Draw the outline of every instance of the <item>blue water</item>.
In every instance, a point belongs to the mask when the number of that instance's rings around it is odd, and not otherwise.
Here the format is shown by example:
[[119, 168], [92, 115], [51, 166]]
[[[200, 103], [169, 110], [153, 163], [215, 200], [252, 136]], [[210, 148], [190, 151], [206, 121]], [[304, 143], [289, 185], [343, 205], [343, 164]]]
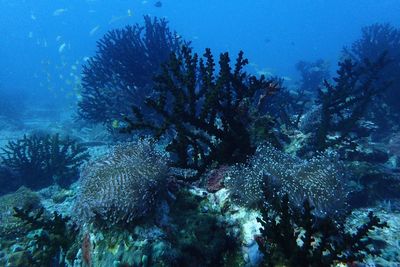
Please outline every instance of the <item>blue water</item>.
[[349, 44], [360, 36], [360, 27], [378, 22], [389, 22], [394, 26], [400, 26], [400, 2], [396, 0], [352, 0], [285, 0], [241, 1], [236, 0], [224, 1], [220, 0], [206, 1], [180, 1], [176, 0], [162, 1], [162, 7], [156, 7], [154, 0], [120, 1], [80, 0], [48, 1], [21, 0], [9, 1], [1, 0], [0, 5], [0, 85], [11, 90], [22, 90], [43, 100], [58, 100], [60, 104], [74, 102], [79, 82], [81, 67], [85, 57], [94, 55], [96, 41], [108, 30], [137, 22], [142, 23], [144, 14], [168, 18], [171, 27], [186, 39], [192, 41], [194, 48], [200, 51], [209, 46], [215, 52], [227, 51], [235, 53], [242, 49], [251, 62], [250, 71], [284, 76], [293, 81], [297, 78], [295, 63], [300, 60], [314, 60], [321, 58], [330, 62], [334, 68], [343, 46]]

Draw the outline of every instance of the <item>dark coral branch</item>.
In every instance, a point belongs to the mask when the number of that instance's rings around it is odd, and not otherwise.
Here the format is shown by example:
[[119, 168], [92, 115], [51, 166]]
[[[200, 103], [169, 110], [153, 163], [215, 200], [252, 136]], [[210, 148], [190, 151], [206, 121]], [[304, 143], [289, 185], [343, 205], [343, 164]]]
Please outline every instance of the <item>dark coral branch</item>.
[[56, 183], [62, 186], [67, 186], [77, 178], [78, 174], [78, 168], [89, 156], [85, 148], [74, 140], [67, 137], [62, 139], [58, 134], [45, 136], [39, 135], [25, 136], [21, 139], [15, 141], [11, 141], [3, 148], [1, 157], [5, 166], [6, 166], [18, 173], [21, 177], [24, 185], [35, 189], [47, 186]]
[[[361, 64], [355, 63], [348, 59], [339, 63], [338, 77], [334, 78], [335, 85], [325, 81], [324, 84], [325, 88], [319, 90], [318, 102], [320, 105], [320, 119], [316, 128], [315, 141], [315, 150], [322, 151], [329, 147], [333, 147], [337, 145], [342, 145], [346, 142], [352, 142], [351, 133], [357, 132], [358, 123], [366, 116], [367, 109], [377, 95], [382, 94], [389, 85], [386, 83], [378, 83], [380, 73], [387, 63], [386, 55], [382, 54], [378, 60], [373, 62], [366, 60]], [[338, 134], [338, 136], [333, 135]]]
[[169, 62], [163, 65], [161, 74], [155, 77], [155, 88], [156, 94], [152, 97], [147, 98], [146, 105], [161, 117], [161, 121], [154, 121], [137, 107], [133, 107], [134, 118], [125, 118], [129, 125], [123, 131], [128, 132], [140, 129], [151, 130], [158, 137], [164, 136], [172, 139], [167, 149], [177, 156], [176, 166], [185, 168], [190, 167], [202, 173], [212, 163], [220, 164], [244, 161], [254, 150], [250, 140], [249, 126], [252, 119], [249, 103], [256, 103], [255, 98], [260, 95], [269, 96], [278, 89], [274, 81], [263, 78], [258, 79], [245, 73], [242, 68], [249, 62], [243, 56], [243, 52], [239, 53], [233, 71], [230, 65], [230, 59], [228, 53], [221, 54], [219, 60], [219, 73], [215, 74], [215, 63], [210, 49], [206, 49], [202, 59], [197, 54], [193, 54], [190, 48], [184, 46], [179, 54], [172, 54]]
[[369, 236], [370, 232], [375, 229], [388, 227], [387, 223], [382, 221], [371, 212], [368, 215], [368, 221], [357, 229], [356, 234], [351, 234], [345, 231], [344, 224], [340, 221], [333, 221], [330, 217], [318, 218], [313, 214], [314, 207], [310, 205], [309, 201], [305, 201], [301, 210], [294, 210], [289, 207], [289, 199], [287, 195], [280, 200], [276, 198], [272, 201], [272, 205], [267, 208], [261, 209], [262, 217], [256, 219], [261, 225], [260, 231], [262, 237], [257, 239], [261, 251], [265, 256], [265, 262], [267, 266], [275, 266], [279, 265], [292, 266], [331, 266], [336, 263], [343, 262], [343, 263], [362, 262], [365, 258], [367, 254], [374, 255], [379, 255], [380, 249], [373, 250], [368, 247], [372, 244], [372, 240]]

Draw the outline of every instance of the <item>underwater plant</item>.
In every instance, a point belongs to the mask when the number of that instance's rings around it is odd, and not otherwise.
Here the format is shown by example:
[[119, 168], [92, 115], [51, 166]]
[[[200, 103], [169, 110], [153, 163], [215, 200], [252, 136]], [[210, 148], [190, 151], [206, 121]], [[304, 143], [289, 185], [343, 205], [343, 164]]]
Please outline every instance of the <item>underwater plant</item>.
[[24, 222], [31, 232], [35, 232], [33, 236], [33, 240], [27, 244], [26, 251], [30, 251], [31, 255], [27, 256], [25, 260], [29, 262], [29, 266], [54, 266], [54, 264], [65, 264], [66, 258], [69, 250], [75, 241], [79, 231], [68, 216], [63, 216], [55, 211], [52, 215], [45, 214], [45, 208], [41, 208], [33, 213], [32, 208], [15, 208], [14, 209], [14, 216]]
[[78, 168], [89, 156], [85, 148], [69, 137], [61, 138], [58, 133], [53, 135], [32, 135], [30, 136], [24, 135], [24, 137], [15, 141], [9, 141], [7, 145], [2, 150], [3, 152], [1, 156], [4, 165], [14, 171], [20, 178], [21, 184], [33, 189], [39, 189], [55, 183], [61, 186], [65, 187], [78, 178]]
[[166, 187], [168, 175], [168, 168], [167, 164], [168, 158], [166, 154], [156, 150], [153, 142], [149, 139], [144, 139], [134, 143], [125, 143], [117, 145], [113, 148], [111, 152], [96, 160], [88, 163], [83, 169], [81, 173], [80, 190], [76, 201], [75, 208], [76, 220], [80, 226], [86, 223], [96, 222], [104, 226], [109, 227], [118, 224], [122, 225], [127, 224], [148, 214], [154, 207], [163, 191]]
[[[387, 223], [382, 221], [371, 212], [369, 212], [367, 221], [356, 229], [354, 233], [347, 232], [343, 222], [335, 221], [329, 217], [319, 218], [314, 215], [314, 208], [307, 199], [300, 209], [292, 209], [289, 204], [289, 197], [285, 195], [282, 197], [276, 197], [269, 206], [265, 206], [261, 210], [262, 216], [256, 219], [262, 226], [260, 229], [261, 235], [256, 239], [259, 246], [260, 250], [264, 255], [264, 266], [333, 266], [334, 264], [343, 263], [348, 264], [361, 263], [367, 255], [379, 255], [381, 250], [373, 245], [372, 239], [369, 237], [370, 231], [377, 229], [382, 229], [388, 227]], [[270, 199], [269, 195], [265, 196]]]
[[268, 188], [270, 196], [281, 196], [288, 195], [288, 199], [290, 206], [300, 208], [306, 198], [315, 206], [314, 212], [316, 216], [323, 217], [327, 215], [333, 216], [338, 214], [342, 214], [346, 209], [346, 205], [348, 190], [345, 181], [345, 175], [342, 167], [335, 157], [328, 155], [319, 155], [307, 160], [303, 160], [280, 151], [269, 144], [265, 144], [258, 147], [254, 156], [249, 160], [247, 164], [237, 164], [230, 169], [225, 180], [225, 185], [231, 190], [231, 194], [235, 201], [242, 205], [257, 205], [263, 202], [265, 193], [263, 188]]
[[129, 114], [132, 105], [138, 105], [145, 109], [144, 100], [151, 92], [153, 85], [153, 78], [161, 69], [161, 64], [168, 60], [170, 53], [178, 53], [182, 44], [188, 44], [177, 33], [170, 30], [165, 19], [153, 19], [149, 16], [144, 16], [144, 26], [137, 24], [123, 28], [109, 31], [97, 43], [97, 51], [95, 56], [91, 57], [83, 67], [82, 88], [81, 97], [78, 104], [78, 112], [81, 118], [94, 122], [110, 124], [114, 121], [119, 121]]
[[368, 129], [364, 128], [361, 122], [365, 119], [367, 110], [375, 98], [385, 90], [390, 84], [380, 81], [380, 73], [388, 62], [384, 53], [375, 61], [366, 60], [361, 63], [354, 62], [349, 59], [339, 62], [339, 68], [337, 72], [337, 77], [333, 78], [334, 83], [324, 81], [324, 88], [320, 88], [316, 103], [318, 106], [305, 115], [301, 124], [307, 125], [307, 129], [311, 129], [310, 145], [304, 149], [315, 151], [323, 151], [328, 148], [349, 147], [362, 137], [369, 136]]
[[259, 78], [247, 74], [242, 68], [249, 62], [243, 56], [243, 52], [239, 53], [235, 65], [232, 70], [228, 53], [221, 53], [219, 61], [219, 71], [216, 75], [216, 64], [210, 49], [205, 49], [204, 58], [200, 58], [196, 53], [192, 53], [191, 49], [185, 46], [179, 54], [172, 54], [169, 62], [164, 64], [160, 75], [155, 77], [155, 91], [154, 95], [146, 99], [146, 105], [159, 116], [161, 120], [155, 120], [148, 116], [137, 106], [133, 107], [133, 117], [126, 118], [127, 126], [122, 131], [127, 132], [148, 130], [157, 138], [165, 137], [170, 140], [166, 150], [174, 155], [173, 167], [192, 169], [201, 174], [213, 164], [231, 164], [244, 161], [246, 157], [254, 152], [249, 129], [251, 124], [255, 122], [257, 118], [252, 117], [252, 109], [261, 106], [264, 100], [274, 94], [280, 88], [275, 79], [267, 80], [263, 75]]

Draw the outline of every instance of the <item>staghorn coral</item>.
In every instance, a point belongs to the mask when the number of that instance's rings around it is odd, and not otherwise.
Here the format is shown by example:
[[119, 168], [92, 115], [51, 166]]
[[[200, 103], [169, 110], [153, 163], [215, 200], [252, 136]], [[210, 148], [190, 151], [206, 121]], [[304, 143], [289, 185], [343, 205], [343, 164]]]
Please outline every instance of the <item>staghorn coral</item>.
[[156, 202], [159, 195], [166, 186], [167, 171], [168, 171], [166, 155], [156, 151], [153, 142], [149, 139], [144, 139], [135, 143], [126, 143], [115, 146], [110, 153], [95, 161], [91, 162], [84, 167], [81, 174], [81, 182], [78, 196], [75, 207], [76, 217], [80, 225], [96, 221], [102, 223], [106, 226], [111, 226], [117, 224], [126, 224], [147, 214], [153, 207]]
[[280, 151], [268, 144], [258, 146], [255, 155], [251, 158], [247, 164], [238, 164], [231, 169], [225, 181], [226, 186], [231, 189], [233, 197], [241, 204], [248, 205], [259, 204], [262, 200], [264, 195], [263, 188], [268, 188], [270, 196], [282, 196], [288, 193], [290, 204], [295, 207], [300, 207], [305, 199], [309, 199], [316, 208], [314, 212], [319, 216], [324, 216], [327, 214], [335, 214], [343, 211], [345, 206], [348, 192], [344, 180], [344, 174], [339, 163], [335, 162], [333, 157], [328, 155], [319, 155], [308, 160], [304, 160], [291, 156]]
[[36, 189], [48, 186], [55, 183], [61, 186], [67, 186], [78, 177], [78, 168], [89, 156], [85, 148], [74, 140], [68, 137], [62, 138], [57, 134], [53, 135], [40, 135], [24, 136], [23, 138], [15, 141], [9, 141], [7, 145], [2, 149], [3, 153], [1, 156], [4, 165], [17, 173], [22, 184], [32, 189]]
[[172, 54], [170, 61], [163, 65], [163, 73], [155, 78], [155, 95], [146, 99], [146, 104], [161, 117], [161, 121], [155, 121], [138, 107], [133, 107], [133, 118], [126, 118], [128, 125], [123, 131], [128, 132], [150, 130], [157, 138], [167, 137], [170, 141], [166, 149], [175, 156], [174, 167], [193, 169], [202, 174], [207, 168], [214, 164], [230, 164], [244, 161], [246, 157], [254, 152], [254, 147], [251, 143], [250, 126], [257, 119], [252, 117], [252, 108], [260, 105], [280, 88], [275, 79], [267, 80], [262, 75], [259, 79], [244, 72], [243, 68], [249, 61], [243, 57], [243, 51], [239, 54], [233, 69], [230, 65], [230, 59], [228, 53], [221, 54], [219, 61], [219, 74], [215, 73], [215, 62], [210, 49], [206, 49], [204, 58], [200, 58], [187, 47], [183, 47], [180, 55]]
[[100, 123], [108, 123], [110, 127], [113, 120], [122, 120], [130, 111], [131, 105], [138, 105], [145, 109], [144, 100], [151, 92], [153, 84], [153, 78], [161, 69], [161, 64], [165, 62], [172, 52], [178, 52], [182, 44], [186, 44], [177, 33], [170, 30], [166, 20], [144, 16], [144, 26], [137, 24], [123, 28], [109, 31], [97, 44], [97, 52], [95, 56], [90, 58], [83, 68], [81, 99], [78, 104], [78, 112], [81, 117], [87, 120]]

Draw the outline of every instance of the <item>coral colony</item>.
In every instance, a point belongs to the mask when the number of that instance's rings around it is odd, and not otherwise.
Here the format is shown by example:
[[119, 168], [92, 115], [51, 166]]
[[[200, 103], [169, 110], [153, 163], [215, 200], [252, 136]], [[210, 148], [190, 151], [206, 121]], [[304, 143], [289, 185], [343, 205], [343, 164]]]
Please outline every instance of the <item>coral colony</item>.
[[[344, 51], [335, 76], [329, 74], [329, 66], [325, 61], [299, 62], [296, 67], [302, 76], [297, 93], [285, 87], [285, 82], [278, 77], [253, 76], [245, 67], [250, 64], [241, 50], [234, 58], [226, 52], [216, 56], [208, 48], [201, 54], [195, 53], [190, 44], [170, 29], [166, 20], [144, 16], [144, 25], [137, 24], [109, 31], [98, 41], [96, 54], [83, 65], [82, 91], [77, 113], [82, 122], [104, 124], [114, 140], [99, 151], [85, 146], [75, 139], [58, 135], [28, 135], [4, 145], [0, 170], [2, 187], [0, 205], [2, 242], [0, 248], [4, 248], [9, 256], [0, 256], [2, 266], [336, 266], [363, 266], [374, 260], [399, 260], [398, 252], [388, 253], [388, 240], [379, 239], [390, 227], [387, 215], [376, 209], [359, 214], [366, 207], [384, 199], [387, 212], [396, 210], [395, 199], [399, 199], [400, 181], [396, 167], [389, 167], [399, 161], [398, 134], [399, 98], [400, 30], [388, 24], [376, 24], [362, 29], [362, 38]], [[391, 150], [371, 145], [379, 137], [391, 144]], [[375, 126], [382, 123], [381, 115], [385, 115], [385, 131], [378, 134]], [[14, 206], [13, 213], [5, 211]]]

